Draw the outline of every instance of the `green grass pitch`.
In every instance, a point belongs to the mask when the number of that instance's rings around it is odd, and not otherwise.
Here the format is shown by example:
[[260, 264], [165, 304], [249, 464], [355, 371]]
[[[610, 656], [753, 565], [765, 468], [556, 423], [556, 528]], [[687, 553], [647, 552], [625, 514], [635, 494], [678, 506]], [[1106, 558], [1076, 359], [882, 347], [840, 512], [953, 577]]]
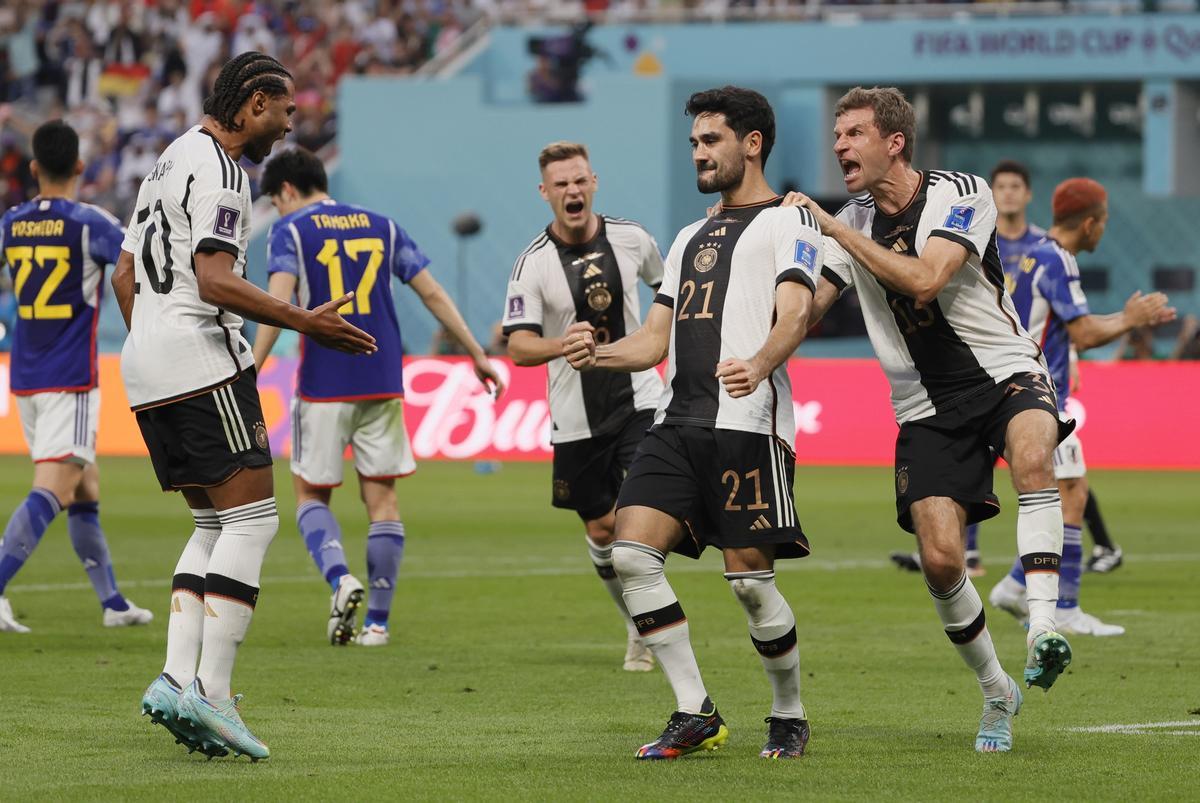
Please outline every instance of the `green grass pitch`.
[[[811, 559], [781, 564], [780, 586], [797, 613], [804, 696], [814, 731], [808, 756], [796, 763], [759, 760], [770, 694], [741, 611], [720, 574], [718, 555], [668, 561], [668, 574], [688, 615], [700, 666], [733, 735], [725, 749], [665, 765], [634, 762], [635, 747], [657, 735], [674, 705], [663, 675], [622, 673], [623, 630], [587, 559], [575, 516], [549, 508], [549, 466], [508, 464], [498, 474], [476, 475], [469, 464], [428, 463], [399, 487], [409, 542], [393, 612], [391, 647], [333, 649], [323, 641], [328, 594], [296, 533], [287, 465], [277, 465], [282, 526], [264, 568], [263, 593], [234, 677], [247, 722], [273, 749], [267, 763], [190, 756], [138, 713], [141, 692], [160, 669], [164, 650], [169, 576], [191, 526], [181, 497], [159, 493], [146, 460], [103, 460], [102, 517], [125, 594], [156, 612], [149, 628], [107, 630], [59, 518], [7, 594], [33, 634], [0, 636], [0, 799], [105, 800], [527, 799], [666, 800], [756, 798], [834, 800], [1195, 799], [1200, 738], [1200, 533], [1197, 474], [1094, 472], [1092, 479], [1112, 531], [1128, 554], [1126, 566], [1109, 576], [1084, 575], [1084, 608], [1128, 627], [1128, 635], [1114, 639], [1074, 638], [1076, 662], [1050, 693], [1028, 691], [1010, 755], [977, 755], [971, 749], [981, 707], [977, 686], [943, 634], [920, 578], [889, 567], [885, 553], [913, 543], [894, 524], [889, 470], [807, 467], [797, 472], [797, 502], [815, 551]], [[983, 595], [1007, 568], [1014, 548], [1014, 495], [999, 475], [1006, 512], [980, 536], [989, 576], [975, 582]], [[352, 484], [335, 497], [352, 570], [365, 574], [365, 519]], [[1013, 619], [988, 609], [989, 625], [1007, 671], [1019, 678], [1024, 656], [1024, 635]], [[25, 459], [0, 459], [0, 516], [27, 493], [31, 471]], [[1078, 732], [1077, 728], [1163, 721], [1190, 723], [1136, 734]]]

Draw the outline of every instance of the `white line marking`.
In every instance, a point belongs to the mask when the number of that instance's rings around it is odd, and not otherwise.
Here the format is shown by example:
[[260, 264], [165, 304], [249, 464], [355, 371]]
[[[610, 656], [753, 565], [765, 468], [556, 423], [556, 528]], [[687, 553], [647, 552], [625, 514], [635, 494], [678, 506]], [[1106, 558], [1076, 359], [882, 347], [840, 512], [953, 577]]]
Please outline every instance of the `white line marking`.
[[[1177, 735], [1200, 736], [1200, 720], [1190, 720], [1186, 721], [1172, 721], [1149, 723], [1119, 724], [1113, 724], [1098, 726], [1070, 728], [1070, 731], [1080, 733], [1111, 733], [1131, 735]], [[1163, 730], [1169, 728], [1180, 728], [1181, 726], [1192, 730]]]

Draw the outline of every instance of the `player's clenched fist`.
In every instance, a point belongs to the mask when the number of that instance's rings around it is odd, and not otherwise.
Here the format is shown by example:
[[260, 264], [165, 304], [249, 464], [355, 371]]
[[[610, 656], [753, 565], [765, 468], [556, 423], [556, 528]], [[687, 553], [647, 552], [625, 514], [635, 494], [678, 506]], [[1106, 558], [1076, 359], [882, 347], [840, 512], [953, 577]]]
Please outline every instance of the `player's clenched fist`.
[[370, 354], [378, 350], [373, 336], [346, 321], [338, 312], [339, 308], [352, 300], [355, 293], [351, 292], [338, 299], [332, 300], [313, 309], [307, 319], [305, 329], [301, 331], [322, 346], [353, 354]]
[[589, 323], [585, 322], [577, 322], [568, 327], [564, 334], [562, 355], [575, 370], [586, 370], [596, 365], [596, 345], [593, 333], [595, 328]]
[[750, 361], [731, 358], [722, 361], [717, 366], [715, 376], [720, 379], [729, 395], [734, 398], [738, 398], [752, 394], [757, 388], [763, 378], [762, 372]]

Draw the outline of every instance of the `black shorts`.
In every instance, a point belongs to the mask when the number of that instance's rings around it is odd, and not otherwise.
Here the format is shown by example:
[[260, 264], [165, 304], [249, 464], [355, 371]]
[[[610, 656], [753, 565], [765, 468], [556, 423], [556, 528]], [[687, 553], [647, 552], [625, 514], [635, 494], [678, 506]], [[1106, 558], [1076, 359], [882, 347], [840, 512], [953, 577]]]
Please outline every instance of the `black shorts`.
[[949, 497], [966, 508], [968, 525], [996, 516], [1000, 510], [998, 498], [993, 492], [993, 468], [998, 456], [1004, 456], [1007, 425], [1018, 413], [1031, 409], [1045, 410], [1059, 421], [1059, 443], [1074, 429], [1075, 421], [1060, 421], [1055, 396], [1044, 375], [1023, 372], [969, 397], [952, 409], [900, 425], [895, 451], [895, 472], [897, 521], [904, 530], [915, 532], [910, 509], [915, 501], [929, 497]]
[[654, 410], [637, 411], [618, 431], [608, 435], [553, 445], [553, 506], [573, 510], [585, 521], [601, 518], [613, 510], [621, 485], [639, 444], [653, 422]]
[[805, 558], [811, 551], [796, 514], [792, 488], [795, 471], [795, 456], [783, 441], [770, 435], [690, 426], [660, 425], [653, 427], [642, 442], [620, 492], [617, 507], [644, 506], [657, 509], [683, 522], [686, 534], [674, 551], [697, 559], [707, 545], [722, 549], [774, 545], [776, 558]]
[[265, 423], [257, 392], [255, 370], [244, 371], [231, 383], [209, 392], [160, 406], [137, 411], [136, 418], [149, 451], [156, 475], [163, 490], [174, 490], [186, 487], [210, 487], [222, 484], [242, 468], [270, 466], [272, 462]]

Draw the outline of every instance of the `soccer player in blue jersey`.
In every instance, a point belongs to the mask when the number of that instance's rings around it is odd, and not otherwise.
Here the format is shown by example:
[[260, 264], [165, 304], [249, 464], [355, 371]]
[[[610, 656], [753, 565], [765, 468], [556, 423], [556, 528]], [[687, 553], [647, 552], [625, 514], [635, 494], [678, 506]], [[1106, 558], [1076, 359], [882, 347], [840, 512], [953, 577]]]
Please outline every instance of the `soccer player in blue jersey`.
[[105, 267], [116, 263], [125, 233], [117, 220], [100, 208], [74, 200], [77, 179], [82, 170], [77, 132], [59, 120], [39, 126], [33, 137], [33, 173], [39, 184], [39, 196], [7, 211], [0, 222], [0, 263], [11, 269], [18, 306], [11, 361], [11, 384], [35, 467], [32, 491], [11, 515], [0, 544], [0, 632], [30, 632], [15, 619], [4, 589], [35, 549], [51, 521], [66, 507], [69, 536], [102, 605], [104, 626], [113, 627], [148, 623], [154, 615], [125, 599], [118, 590], [109, 551], [99, 520], [99, 481], [95, 458], [99, 401], [96, 336]]
[[[1058, 408], [1063, 418], [1070, 390], [1069, 367], [1071, 345], [1079, 351], [1109, 343], [1135, 327], [1159, 325], [1174, 319], [1175, 313], [1164, 294], [1134, 292], [1121, 312], [1108, 315], [1093, 315], [1081, 286], [1076, 256], [1080, 251], [1094, 251], [1104, 234], [1108, 213], [1106, 192], [1100, 184], [1087, 178], [1071, 178], [1057, 186], [1052, 201], [1054, 223], [1044, 238], [1014, 267], [1005, 264], [1006, 282], [1023, 325], [1041, 346], [1054, 381]], [[1081, 528], [1088, 494], [1085, 466], [1079, 436], [1072, 432], [1055, 450], [1054, 468], [1063, 502], [1064, 538], [1056, 619], [1060, 633], [1114, 637], [1125, 632], [1123, 627], [1105, 623], [1081, 610], [1078, 599], [1082, 562]], [[1018, 559], [1011, 572], [990, 593], [990, 603], [1023, 619], [1027, 614], [1024, 571]]]
[[[355, 635], [356, 612], [364, 596], [363, 584], [349, 572], [338, 523], [329, 508], [333, 489], [342, 483], [344, 450], [352, 445], [361, 494], [370, 522], [367, 540], [368, 595], [366, 618], [356, 643], [366, 646], [387, 645], [389, 612], [404, 550], [405, 532], [397, 507], [394, 480], [416, 470], [403, 419], [402, 345], [390, 280], [394, 276], [414, 290], [433, 315], [470, 354], [477, 378], [498, 396], [505, 386], [447, 293], [426, 268], [430, 261], [402, 228], [386, 216], [330, 198], [324, 166], [314, 154], [299, 148], [283, 152], [265, 166], [261, 187], [282, 216], [270, 232], [268, 250], [269, 293], [283, 300], [297, 296], [300, 306], [315, 307], [354, 289], [356, 298], [339, 312], [376, 338], [379, 351], [370, 357], [352, 356], [326, 349], [304, 338], [293, 414], [292, 469], [297, 499], [297, 525], [312, 557], [333, 592], [327, 634], [331, 644], [347, 644]], [[261, 369], [276, 340], [279, 329], [260, 325], [254, 346], [255, 363]]]

